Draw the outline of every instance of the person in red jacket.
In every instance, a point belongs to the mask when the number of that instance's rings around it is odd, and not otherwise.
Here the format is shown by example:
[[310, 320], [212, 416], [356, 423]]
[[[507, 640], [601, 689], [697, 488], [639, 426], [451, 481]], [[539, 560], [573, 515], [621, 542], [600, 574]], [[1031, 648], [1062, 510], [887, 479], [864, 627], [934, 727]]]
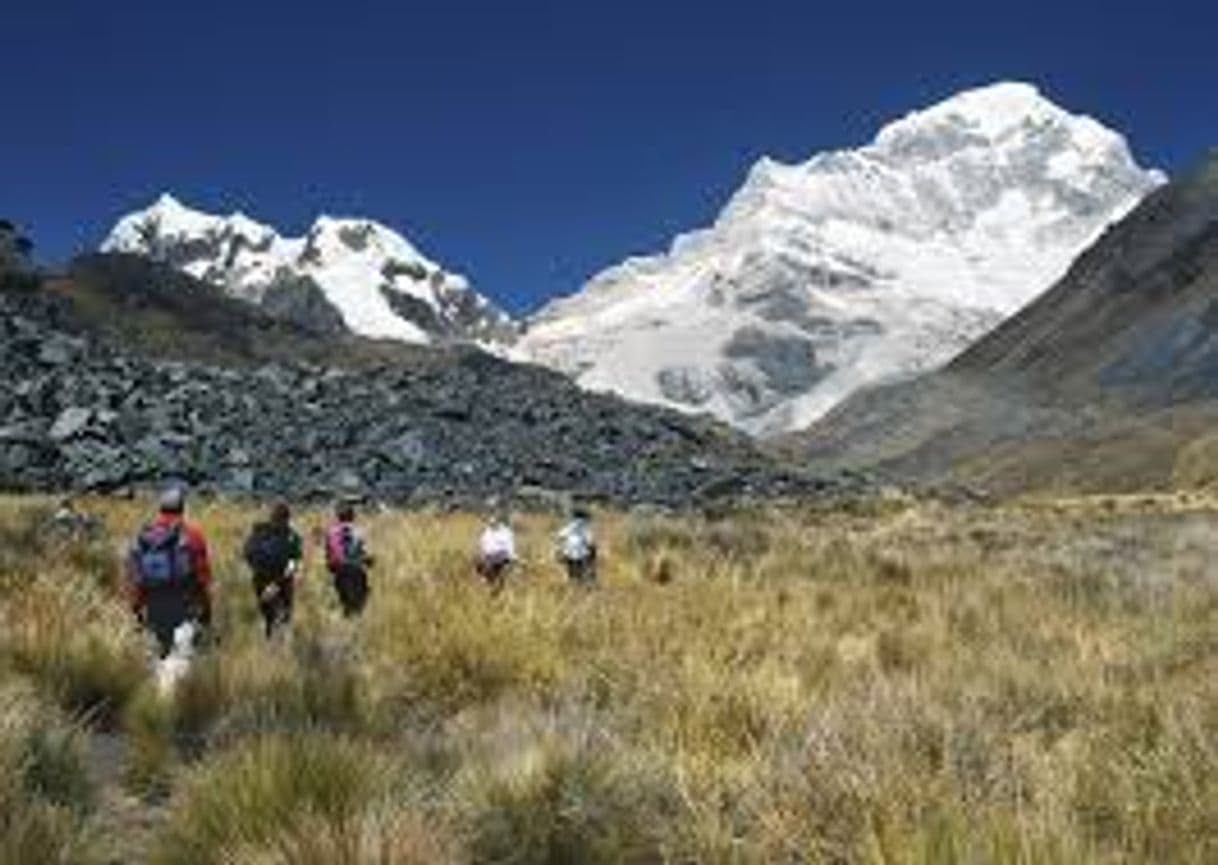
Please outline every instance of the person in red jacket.
[[161, 498], [157, 517], [143, 528], [133, 543], [128, 556], [128, 572], [132, 610], [143, 625], [156, 637], [162, 657], [166, 657], [173, 647], [175, 632], [180, 625], [193, 620], [206, 627], [210, 624], [212, 575], [207, 541], [199, 527], [184, 520], [186, 498], [183, 489], [175, 486], [166, 490]]

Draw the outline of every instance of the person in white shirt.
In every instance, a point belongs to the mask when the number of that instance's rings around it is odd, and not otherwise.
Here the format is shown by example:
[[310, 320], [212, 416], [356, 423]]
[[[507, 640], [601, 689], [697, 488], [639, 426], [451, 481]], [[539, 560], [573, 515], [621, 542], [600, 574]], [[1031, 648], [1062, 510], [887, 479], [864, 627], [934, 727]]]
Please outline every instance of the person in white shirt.
[[508, 572], [516, 561], [515, 536], [507, 515], [501, 510], [496, 509], [486, 524], [480, 538], [477, 562], [477, 570], [479, 574], [496, 593], [502, 589]]
[[558, 532], [558, 558], [565, 565], [570, 582], [577, 585], [593, 585], [596, 581], [597, 549], [589, 511], [581, 507], [577, 507], [572, 510], [572, 519]]

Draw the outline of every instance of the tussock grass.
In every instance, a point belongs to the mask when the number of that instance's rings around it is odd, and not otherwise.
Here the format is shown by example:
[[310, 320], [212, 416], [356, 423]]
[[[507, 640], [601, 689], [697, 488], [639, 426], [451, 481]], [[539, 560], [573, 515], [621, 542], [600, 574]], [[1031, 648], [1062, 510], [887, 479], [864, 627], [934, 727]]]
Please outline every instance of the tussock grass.
[[90, 854], [91, 840], [84, 820], [94, 805], [95, 787], [88, 774], [80, 732], [20, 683], [11, 682], [0, 688], [0, 862], [4, 865], [27, 865], [31, 863], [70, 863], [96, 861]]
[[421, 785], [406, 769], [371, 746], [341, 736], [314, 732], [274, 735], [248, 740], [200, 765], [183, 778], [176, 809], [151, 859], [159, 865], [207, 865], [231, 862], [278, 863], [285, 865], [324, 865], [341, 862], [356, 865], [419, 865], [462, 861], [460, 849], [443, 816], [422, 802]]
[[663, 778], [645, 755], [545, 735], [517, 751], [488, 764], [476, 763], [460, 778], [471, 823], [470, 853], [475, 862], [492, 863], [531, 862], [546, 865], [616, 863], [627, 865], [664, 862], [666, 825], [680, 813], [679, 794], [671, 779]]
[[26, 677], [37, 680], [45, 691], [68, 710], [108, 721], [132, 694], [146, 673], [145, 642], [132, 624], [130, 616], [116, 599], [63, 565], [51, 564], [46, 573], [28, 580], [22, 587], [10, 591], [0, 607], [0, 662]]
[[204, 865], [229, 861], [243, 861], [264, 851], [277, 851], [289, 861], [300, 861], [294, 850], [308, 849], [321, 837], [333, 842], [342, 853], [336, 861], [349, 861], [348, 850], [363, 839], [365, 809], [376, 806], [389, 787], [388, 767], [373, 749], [341, 738], [314, 734], [260, 738], [249, 741], [233, 751], [219, 755], [190, 774], [183, 782], [181, 807], [176, 809], [153, 861], [165, 865]]
[[[70, 554], [37, 573], [30, 563], [42, 547], [25, 522], [38, 502], [0, 501], [0, 524], [23, 544], [0, 576], [0, 675], [29, 681], [47, 700], [117, 725], [126, 739], [126, 787], [166, 808], [153, 845], [157, 863], [561, 863], [1063, 863], [1212, 862], [1218, 856], [1218, 503], [1203, 494], [1032, 500], [984, 509], [899, 501], [837, 513], [784, 509], [707, 516], [601, 515], [602, 584], [590, 591], [568, 587], [551, 551], [557, 516], [526, 516], [517, 520], [523, 564], [494, 596], [471, 573], [478, 520], [469, 514], [377, 513], [366, 518], [376, 564], [370, 608], [357, 623], [341, 619], [315, 543], [310, 542], [293, 634], [274, 644], [264, 642], [238, 551], [253, 511], [217, 502], [195, 512], [217, 547], [217, 640], [167, 702], [148, 687], [141, 641], [90, 554]], [[112, 532], [104, 543], [113, 551], [140, 522], [139, 503], [94, 502]], [[309, 538], [325, 519], [311, 511], [298, 520]]]

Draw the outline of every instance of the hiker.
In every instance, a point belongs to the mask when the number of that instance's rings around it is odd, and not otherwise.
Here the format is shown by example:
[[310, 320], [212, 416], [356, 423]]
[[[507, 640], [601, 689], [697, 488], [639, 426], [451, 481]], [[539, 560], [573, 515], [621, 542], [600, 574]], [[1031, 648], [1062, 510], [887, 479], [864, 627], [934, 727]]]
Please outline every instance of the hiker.
[[207, 628], [211, 619], [211, 572], [207, 542], [201, 530], [184, 519], [186, 496], [182, 488], [174, 486], [166, 490], [160, 498], [158, 516], [141, 530], [131, 547], [128, 557], [128, 572], [132, 608], [138, 619], [156, 638], [160, 658], [165, 658], [174, 646], [176, 630], [191, 622]]
[[587, 508], [577, 507], [572, 510], [571, 519], [558, 533], [558, 555], [561, 562], [565, 565], [570, 582], [577, 585], [593, 585], [596, 581], [597, 550], [591, 523], [591, 516]]
[[367, 572], [374, 564], [374, 559], [367, 551], [362, 534], [354, 524], [355, 516], [354, 503], [342, 500], [336, 507], [335, 513], [336, 519], [327, 530], [325, 539], [327, 567], [332, 576], [336, 593], [345, 616], [352, 619], [363, 611], [370, 593]]
[[71, 498], [65, 497], [60, 500], [57, 507], [45, 524], [45, 531], [49, 536], [72, 540], [83, 540], [95, 538], [101, 534], [102, 524], [97, 518], [80, 512]]
[[273, 505], [268, 520], [254, 524], [244, 548], [244, 557], [251, 570], [253, 587], [264, 623], [265, 636], [268, 640], [272, 638], [277, 627], [290, 624], [293, 610], [295, 577], [303, 557], [303, 547], [300, 535], [291, 527], [289, 506], [283, 502]]
[[516, 561], [515, 537], [507, 516], [501, 509], [495, 508], [480, 537], [476, 570], [496, 594], [502, 589], [508, 572]]

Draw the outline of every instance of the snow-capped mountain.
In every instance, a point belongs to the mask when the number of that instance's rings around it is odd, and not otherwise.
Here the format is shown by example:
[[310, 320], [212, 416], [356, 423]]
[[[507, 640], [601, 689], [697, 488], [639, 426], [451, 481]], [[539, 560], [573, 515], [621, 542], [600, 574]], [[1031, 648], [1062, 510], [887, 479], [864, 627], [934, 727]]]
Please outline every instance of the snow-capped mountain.
[[543, 307], [516, 349], [521, 356], [567, 371], [585, 386], [694, 411], [709, 411], [755, 433], [770, 433], [806, 426], [859, 387], [937, 367], [1060, 279], [1076, 255], [1166, 178], [1137, 166], [1123, 137], [1090, 118], [1067, 113], [1027, 84], [1003, 83], [963, 93], [890, 124], [867, 147], [821, 154], [798, 166], [762, 159], [710, 228], [676, 238], [667, 254], [630, 260], [595, 277], [581, 292]]
[[151, 257], [225, 289], [229, 294], [268, 307], [271, 311], [330, 329], [347, 329], [360, 335], [422, 343], [452, 339], [494, 342], [514, 336], [515, 326], [506, 314], [472, 289], [464, 277], [449, 272], [422, 255], [406, 239], [385, 226], [369, 220], [319, 217], [303, 237], [288, 237], [239, 213], [220, 217], [193, 210], [166, 194], [147, 209], [122, 217], [104, 242], [101, 251], [130, 253]]

